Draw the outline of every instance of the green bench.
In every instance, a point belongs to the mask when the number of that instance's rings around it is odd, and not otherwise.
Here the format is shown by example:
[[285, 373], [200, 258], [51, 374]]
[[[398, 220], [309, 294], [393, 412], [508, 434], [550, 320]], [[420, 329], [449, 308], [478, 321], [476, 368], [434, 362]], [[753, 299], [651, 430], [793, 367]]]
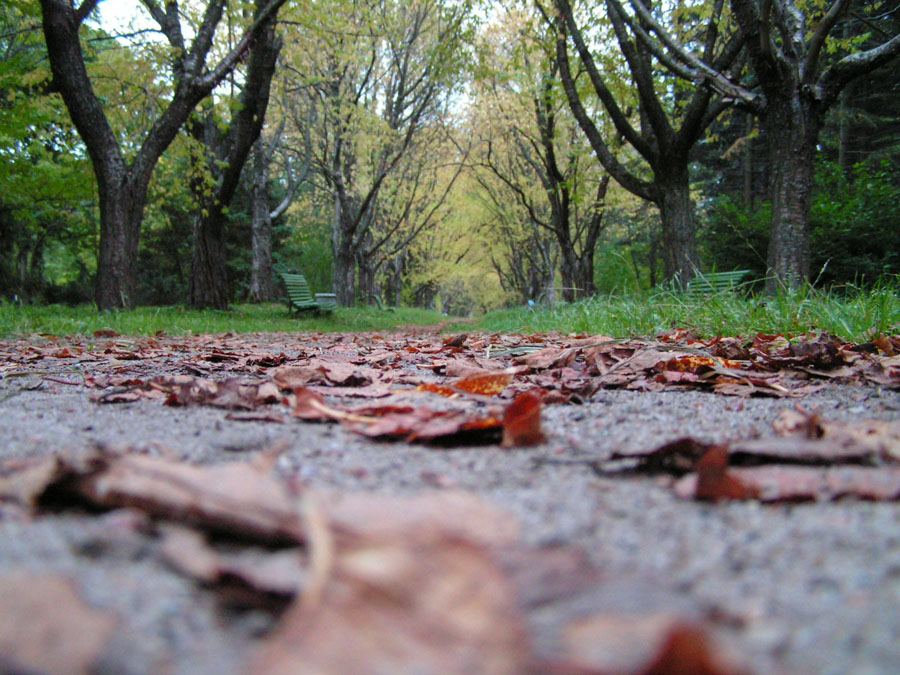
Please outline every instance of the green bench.
[[295, 311], [299, 313], [310, 311], [317, 313], [332, 311], [336, 305], [333, 294], [318, 294], [314, 298], [307, 281], [302, 274], [279, 272], [284, 282], [287, 294], [289, 315]]
[[744, 277], [750, 274], [750, 270], [733, 270], [735, 271], [712, 273], [699, 273], [688, 282], [685, 293], [688, 298], [695, 299], [735, 289], [741, 282]]

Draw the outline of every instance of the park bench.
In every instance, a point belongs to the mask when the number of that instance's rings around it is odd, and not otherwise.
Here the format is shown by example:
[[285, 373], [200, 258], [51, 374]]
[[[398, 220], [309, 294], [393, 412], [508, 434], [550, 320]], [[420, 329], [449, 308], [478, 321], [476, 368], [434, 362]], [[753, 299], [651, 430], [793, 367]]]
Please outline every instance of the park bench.
[[307, 281], [302, 274], [281, 272], [280, 275], [284, 282], [287, 294], [289, 315], [295, 311], [299, 313], [310, 311], [317, 313], [332, 311], [336, 305], [333, 294], [318, 294], [314, 298]]
[[711, 273], [699, 273], [688, 282], [685, 292], [687, 297], [694, 299], [700, 298], [726, 291], [735, 289], [741, 282], [744, 277], [750, 274], [750, 270], [734, 270], [734, 271]]

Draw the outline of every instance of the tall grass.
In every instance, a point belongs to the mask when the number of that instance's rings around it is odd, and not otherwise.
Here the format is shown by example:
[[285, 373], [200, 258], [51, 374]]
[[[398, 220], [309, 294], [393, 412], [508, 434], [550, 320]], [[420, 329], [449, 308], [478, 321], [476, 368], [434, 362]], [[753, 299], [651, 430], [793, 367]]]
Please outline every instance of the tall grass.
[[407, 324], [433, 324], [445, 319], [440, 313], [411, 308], [399, 308], [389, 311], [369, 307], [357, 308], [337, 308], [332, 314], [319, 316], [305, 315], [289, 317], [283, 304], [237, 305], [229, 311], [193, 310], [178, 306], [146, 307], [120, 311], [99, 311], [91, 306], [17, 306], [0, 302], [0, 337], [13, 337], [33, 334], [66, 335], [90, 335], [99, 330], [111, 330], [123, 335], [153, 335], [160, 331], [173, 335], [267, 332], [348, 332], [388, 330]]
[[783, 289], [774, 296], [748, 295], [733, 291], [723, 292], [700, 298], [693, 298], [675, 290], [656, 290], [618, 295], [597, 296], [579, 302], [547, 308], [518, 308], [490, 313], [480, 321], [478, 328], [488, 331], [527, 333], [561, 332], [568, 333], [601, 334], [617, 337], [654, 335], [675, 328], [690, 328], [706, 338], [721, 335], [753, 335], [757, 332], [790, 335], [822, 330], [852, 341], [863, 340], [875, 333], [900, 334], [900, 279], [891, 278], [869, 289], [851, 286], [829, 291], [818, 290], [808, 285], [794, 290]]

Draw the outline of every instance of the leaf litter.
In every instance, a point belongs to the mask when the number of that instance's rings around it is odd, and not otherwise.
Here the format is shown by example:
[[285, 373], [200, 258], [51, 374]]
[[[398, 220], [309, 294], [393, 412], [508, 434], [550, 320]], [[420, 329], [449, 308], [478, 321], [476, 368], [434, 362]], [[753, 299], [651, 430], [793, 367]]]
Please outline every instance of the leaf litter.
[[[276, 478], [267, 467], [238, 461], [203, 467], [169, 458], [99, 449], [84, 456], [8, 462], [0, 467], [0, 499], [40, 516], [49, 509], [135, 509], [152, 517], [163, 560], [231, 603], [266, 608], [280, 616], [276, 629], [261, 642], [251, 672], [345, 672], [349, 671], [498, 672], [550, 669], [560, 672], [743, 672], [722, 652], [703, 625], [678, 614], [607, 611], [569, 619], [552, 651], [534, 646], [525, 612], [531, 596], [550, 604], [597, 582], [596, 570], [581, 570], [567, 551], [560, 575], [560, 553], [529, 549], [519, 544], [509, 517], [471, 496], [443, 492], [411, 498], [320, 494]], [[737, 396], [802, 397], [828, 381], [900, 387], [897, 338], [878, 337], [869, 344], [851, 345], [827, 336], [720, 338], [705, 342], [679, 330], [653, 341], [551, 336], [466, 336], [442, 341], [433, 335], [316, 336], [273, 355], [248, 338], [146, 339], [126, 343], [116, 335], [99, 335], [88, 344], [38, 346], [24, 341], [0, 346], [0, 372], [45, 368], [49, 374], [79, 372], [99, 404], [157, 399], [171, 406], [210, 405], [253, 419], [283, 420], [279, 407], [297, 421], [336, 422], [369, 437], [455, 444], [472, 441], [514, 447], [543, 443], [542, 406], [586, 400], [602, 388], [638, 389], [689, 388]], [[768, 502], [839, 498], [896, 499], [900, 496], [898, 428], [887, 422], [836, 423], [800, 409], [778, 420], [775, 436], [710, 446], [688, 438], [650, 451], [615, 455], [634, 470], [671, 473], [676, 494], [696, 499], [756, 499]], [[80, 624], [85, 607], [65, 580], [38, 584], [49, 591], [58, 621]], [[359, 398], [435, 396], [451, 407], [418, 404], [347, 407], [324, 396], [346, 397], [349, 391], [367, 392]], [[25, 669], [45, 668], [38, 655], [16, 653], [17, 626], [0, 629], [0, 656]], [[107, 639], [107, 614], [83, 622], [99, 626], [82, 659], [85, 671], [96, 665]], [[541, 579], [543, 590], [535, 596], [534, 579]]]

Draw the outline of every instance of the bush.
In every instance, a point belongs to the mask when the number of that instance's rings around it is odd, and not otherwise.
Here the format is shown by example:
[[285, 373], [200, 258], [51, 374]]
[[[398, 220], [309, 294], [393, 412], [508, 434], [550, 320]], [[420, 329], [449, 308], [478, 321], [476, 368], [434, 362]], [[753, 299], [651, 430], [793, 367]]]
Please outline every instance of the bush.
[[[900, 274], [900, 181], [897, 169], [886, 162], [858, 164], [850, 177], [845, 177], [836, 164], [823, 160], [818, 163], [810, 219], [811, 269], [812, 281], [825, 286], [852, 284], [870, 286], [885, 276]], [[771, 209], [767, 203], [752, 212], [725, 195], [713, 201], [706, 222], [699, 235], [704, 269], [728, 270], [749, 268], [758, 279], [765, 276]]]

